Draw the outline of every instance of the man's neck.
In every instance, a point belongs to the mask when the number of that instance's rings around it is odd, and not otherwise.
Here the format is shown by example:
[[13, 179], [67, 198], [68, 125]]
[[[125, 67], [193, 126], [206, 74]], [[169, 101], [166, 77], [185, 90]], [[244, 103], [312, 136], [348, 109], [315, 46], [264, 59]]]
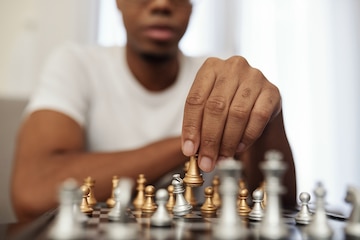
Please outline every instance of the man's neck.
[[129, 67], [131, 71], [142, 86], [151, 91], [161, 91], [167, 88], [173, 84], [176, 80], [178, 74], [179, 68], [179, 60], [178, 56], [165, 56], [143, 55], [132, 52], [128, 50], [126, 56]]

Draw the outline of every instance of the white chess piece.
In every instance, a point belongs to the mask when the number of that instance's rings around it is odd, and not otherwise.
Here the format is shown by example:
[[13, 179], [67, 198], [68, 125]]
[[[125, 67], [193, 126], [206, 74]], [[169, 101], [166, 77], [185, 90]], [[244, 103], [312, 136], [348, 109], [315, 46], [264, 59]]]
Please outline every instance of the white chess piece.
[[311, 224], [308, 225], [307, 232], [310, 238], [313, 239], [329, 239], [333, 236], [333, 231], [330, 226], [328, 222], [324, 205], [324, 200], [326, 193], [326, 191], [321, 183], [318, 183], [316, 188], [315, 189], [314, 193], [316, 197], [316, 209]]
[[185, 190], [183, 185], [183, 181], [180, 176], [180, 174], [174, 174], [173, 177], [172, 184], [174, 187], [174, 192], [173, 192], [176, 196], [175, 204], [173, 208], [173, 214], [177, 216], [184, 216], [192, 211], [192, 205], [187, 202], [183, 194]]
[[260, 189], [256, 189], [253, 193], [252, 196], [254, 205], [250, 213], [249, 214], [249, 219], [255, 221], [261, 221], [264, 215], [264, 210], [261, 204], [262, 201], [264, 196], [264, 192]]
[[156, 226], [161, 227], [171, 226], [172, 220], [172, 219], [165, 206], [167, 202], [169, 195], [166, 189], [159, 189], [156, 193], [156, 204], [158, 205], [157, 209], [153, 215], [152, 215], [150, 220], [152, 226]]
[[282, 215], [280, 194], [282, 194], [285, 190], [281, 183], [281, 179], [284, 173], [287, 168], [286, 164], [282, 160], [283, 156], [281, 152], [274, 150], [272, 150], [265, 153], [265, 160], [260, 166], [265, 176], [267, 197], [267, 202], [265, 210], [265, 214], [260, 226], [260, 236], [267, 239], [286, 239], [289, 233], [288, 229], [283, 219]]
[[346, 234], [349, 238], [360, 239], [360, 190], [352, 186], [349, 186], [347, 190], [347, 194], [345, 200], [346, 202], [351, 203], [353, 208], [352, 209], [350, 216], [347, 223], [345, 227], [345, 232]]
[[61, 186], [59, 192], [59, 209], [55, 219], [52, 225], [49, 229], [48, 236], [46, 236], [50, 239], [80, 239], [83, 237], [83, 233], [81, 225], [74, 213], [74, 203], [78, 194], [78, 186], [77, 182], [73, 179], [67, 179]]
[[218, 163], [218, 169], [220, 176], [221, 184], [219, 189], [222, 200], [219, 219], [218, 223], [214, 227], [214, 235], [216, 239], [242, 239], [248, 237], [248, 231], [241, 220], [237, 213], [237, 204], [238, 180], [241, 176], [242, 166], [241, 162], [237, 161], [231, 157], [227, 159], [223, 160]]
[[308, 205], [311, 198], [310, 194], [306, 192], [302, 192], [299, 196], [300, 202], [300, 210], [296, 216], [295, 217], [296, 222], [297, 224], [306, 225], [310, 223], [312, 219], [312, 214], [309, 209], [309, 207]]

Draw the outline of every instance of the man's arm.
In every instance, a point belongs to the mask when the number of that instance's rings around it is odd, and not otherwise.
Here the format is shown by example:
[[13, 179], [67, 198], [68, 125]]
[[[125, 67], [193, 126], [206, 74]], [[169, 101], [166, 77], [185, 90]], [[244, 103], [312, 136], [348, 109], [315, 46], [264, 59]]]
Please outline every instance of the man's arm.
[[75, 121], [65, 115], [58, 112], [47, 110], [42, 110], [33, 113], [27, 118], [19, 132], [12, 183], [12, 201], [18, 220], [35, 217], [57, 205], [57, 190], [60, 183], [68, 177], [73, 177], [82, 184], [84, 177], [91, 176], [96, 180], [95, 195], [100, 200], [104, 200], [110, 196], [111, 190], [111, 179], [113, 175], [132, 177], [135, 180], [140, 173], [144, 173], [149, 183], [154, 181], [164, 174], [184, 163], [186, 159], [181, 152], [181, 146], [180, 137], [163, 140], [136, 150], [110, 153], [93, 153], [85, 152], [85, 132]]

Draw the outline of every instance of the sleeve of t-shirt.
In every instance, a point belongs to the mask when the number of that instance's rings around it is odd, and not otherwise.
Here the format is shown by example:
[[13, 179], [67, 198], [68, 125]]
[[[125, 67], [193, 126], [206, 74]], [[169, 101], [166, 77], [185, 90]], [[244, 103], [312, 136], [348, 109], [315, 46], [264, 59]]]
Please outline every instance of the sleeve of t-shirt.
[[45, 65], [41, 75], [39, 85], [30, 99], [29, 103], [25, 111], [25, 116], [37, 110], [53, 110], [65, 114], [82, 126], [85, 124], [89, 98], [90, 94], [91, 96], [89, 82], [90, 78], [88, 69], [86, 65], [85, 57], [83, 50], [78, 46], [71, 44], [67, 44], [56, 50], [50, 57]]

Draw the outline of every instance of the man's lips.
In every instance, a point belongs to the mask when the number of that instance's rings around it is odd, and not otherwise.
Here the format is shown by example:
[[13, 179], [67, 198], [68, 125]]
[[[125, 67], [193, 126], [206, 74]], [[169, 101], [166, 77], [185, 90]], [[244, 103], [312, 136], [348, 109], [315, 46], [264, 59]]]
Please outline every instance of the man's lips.
[[168, 27], [147, 27], [144, 32], [145, 36], [153, 40], [160, 41], [168, 41], [174, 38], [175, 36], [175, 31], [172, 29]]

